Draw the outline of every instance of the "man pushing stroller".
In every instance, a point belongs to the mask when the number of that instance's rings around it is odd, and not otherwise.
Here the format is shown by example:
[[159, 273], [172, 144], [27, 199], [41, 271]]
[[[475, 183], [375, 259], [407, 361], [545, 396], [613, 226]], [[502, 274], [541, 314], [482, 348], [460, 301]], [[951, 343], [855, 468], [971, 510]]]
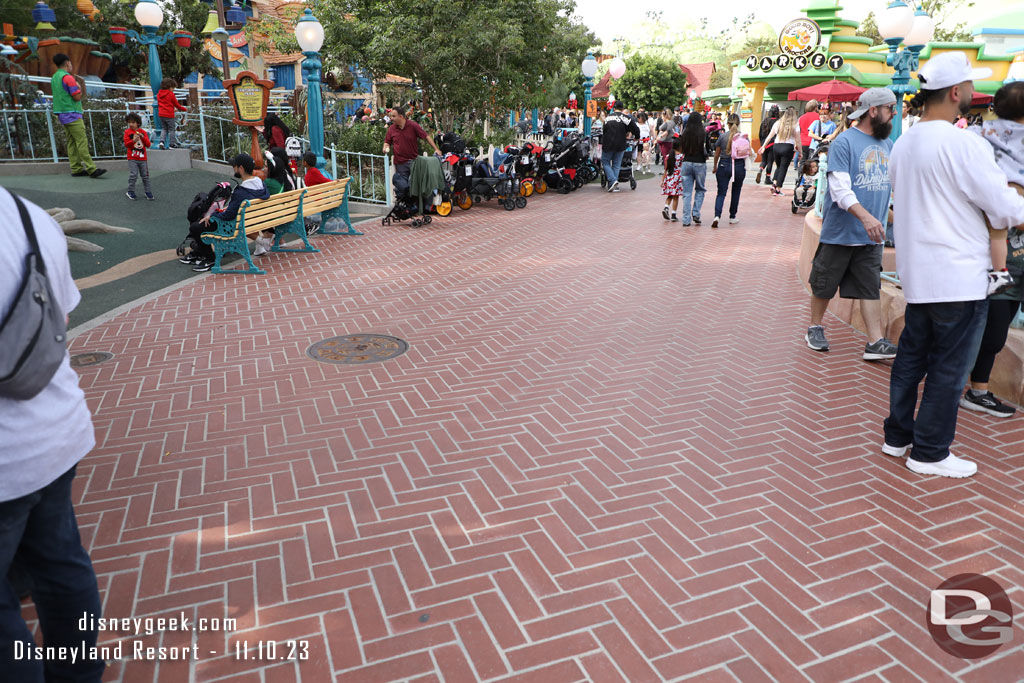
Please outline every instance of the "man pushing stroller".
[[413, 161], [419, 154], [419, 140], [424, 139], [430, 143], [436, 154], [441, 155], [440, 151], [433, 139], [414, 121], [408, 120], [404, 107], [397, 107], [392, 110], [392, 123], [388, 129], [383, 147], [383, 153], [387, 154], [393, 151], [394, 161], [393, 184], [396, 198], [405, 196], [409, 189], [409, 180]]

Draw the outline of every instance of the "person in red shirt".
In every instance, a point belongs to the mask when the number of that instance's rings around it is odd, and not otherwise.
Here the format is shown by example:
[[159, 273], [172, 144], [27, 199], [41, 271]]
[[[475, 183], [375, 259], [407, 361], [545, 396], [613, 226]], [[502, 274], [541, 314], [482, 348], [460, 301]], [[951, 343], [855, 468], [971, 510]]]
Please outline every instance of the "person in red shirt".
[[263, 127], [263, 136], [269, 148], [286, 148], [286, 141], [292, 135], [290, 130], [275, 113], [270, 113], [265, 116]]
[[326, 176], [316, 167], [316, 154], [310, 150], [303, 155], [303, 162], [305, 169], [303, 181], [306, 186], [312, 186], [332, 181]]
[[141, 126], [141, 118], [136, 112], [126, 114], [125, 119], [128, 126], [124, 133], [123, 139], [127, 152], [127, 157], [129, 168], [129, 178], [127, 196], [130, 200], [136, 200], [135, 185], [137, 176], [141, 176], [143, 183], [147, 200], [154, 200], [151, 189], [146, 150], [151, 144], [147, 133]]
[[[819, 103], [815, 100], [810, 100], [806, 107], [805, 113], [799, 117], [798, 122], [800, 135], [801, 153], [797, 161], [801, 158], [808, 159], [810, 154], [810, 146], [812, 141], [810, 135], [810, 128], [813, 123], [819, 119]], [[797, 165], [796, 168], [801, 168]]]
[[382, 153], [387, 154], [394, 150], [394, 170], [393, 183], [396, 197], [404, 197], [408, 191], [412, 162], [419, 154], [419, 140], [424, 139], [430, 142], [436, 154], [440, 155], [440, 151], [435, 142], [415, 121], [409, 120], [406, 116], [406, 110], [402, 107], [396, 107], [392, 113], [392, 123], [387, 132]]
[[163, 132], [160, 148], [164, 149], [171, 147], [178, 147], [175, 135], [176, 127], [175, 115], [177, 111], [186, 111], [186, 107], [180, 104], [174, 93], [177, 83], [173, 78], [164, 78], [161, 82], [160, 89], [157, 94], [158, 116]]

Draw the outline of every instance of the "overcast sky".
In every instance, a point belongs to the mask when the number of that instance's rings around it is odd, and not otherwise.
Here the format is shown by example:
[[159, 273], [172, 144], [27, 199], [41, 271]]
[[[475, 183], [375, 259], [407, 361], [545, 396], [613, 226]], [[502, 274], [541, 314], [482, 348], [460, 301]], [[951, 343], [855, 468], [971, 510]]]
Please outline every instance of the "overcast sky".
[[[609, 41], [618, 36], [630, 36], [634, 24], [644, 20], [647, 10], [662, 11], [666, 22], [682, 24], [707, 16], [712, 30], [723, 28], [730, 23], [733, 16], [744, 17], [754, 11], [758, 20], [766, 21], [778, 30], [791, 19], [802, 16], [801, 9], [807, 6], [807, 0], [772, 0], [770, 12], [764, 12], [765, 0], [730, 0], [724, 3], [706, 2], [683, 2], [676, 0], [576, 0], [578, 14], [587, 26], [603, 40]], [[1020, 0], [975, 0], [975, 6], [965, 13], [964, 19], [970, 27], [975, 21], [1010, 10], [1020, 4]], [[885, 9], [886, 0], [842, 0], [841, 16], [859, 22], [869, 11]]]

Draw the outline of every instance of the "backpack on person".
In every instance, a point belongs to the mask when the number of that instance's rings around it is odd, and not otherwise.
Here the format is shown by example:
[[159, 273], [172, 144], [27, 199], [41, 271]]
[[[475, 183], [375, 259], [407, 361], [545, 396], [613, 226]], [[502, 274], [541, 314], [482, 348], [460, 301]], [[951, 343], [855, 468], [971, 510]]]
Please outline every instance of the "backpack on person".
[[47, 275], [45, 264], [28, 210], [18, 196], [10, 193], [19, 212], [30, 250], [26, 258], [26, 272], [16, 297], [0, 325], [0, 347], [6, 351], [0, 357], [0, 396], [16, 400], [28, 400], [35, 397], [47, 387], [66, 356], [66, 331], [65, 316], [53, 294]]
[[731, 140], [731, 150], [730, 155], [733, 160], [746, 160], [750, 155], [751, 147], [748, 135], [744, 133], [736, 133]]

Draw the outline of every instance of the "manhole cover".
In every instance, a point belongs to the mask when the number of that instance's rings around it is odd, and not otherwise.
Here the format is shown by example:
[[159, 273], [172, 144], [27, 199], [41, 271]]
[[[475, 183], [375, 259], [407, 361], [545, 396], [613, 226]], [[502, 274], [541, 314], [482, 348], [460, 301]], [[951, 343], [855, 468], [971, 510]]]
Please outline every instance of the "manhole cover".
[[106, 352], [87, 352], [70, 356], [70, 363], [72, 367], [82, 367], [94, 365], [104, 362], [113, 358], [113, 354]]
[[405, 353], [409, 347], [408, 342], [392, 336], [372, 334], [355, 334], [329, 338], [316, 343], [307, 349], [307, 355], [317, 361], [341, 364], [364, 364], [392, 359]]

